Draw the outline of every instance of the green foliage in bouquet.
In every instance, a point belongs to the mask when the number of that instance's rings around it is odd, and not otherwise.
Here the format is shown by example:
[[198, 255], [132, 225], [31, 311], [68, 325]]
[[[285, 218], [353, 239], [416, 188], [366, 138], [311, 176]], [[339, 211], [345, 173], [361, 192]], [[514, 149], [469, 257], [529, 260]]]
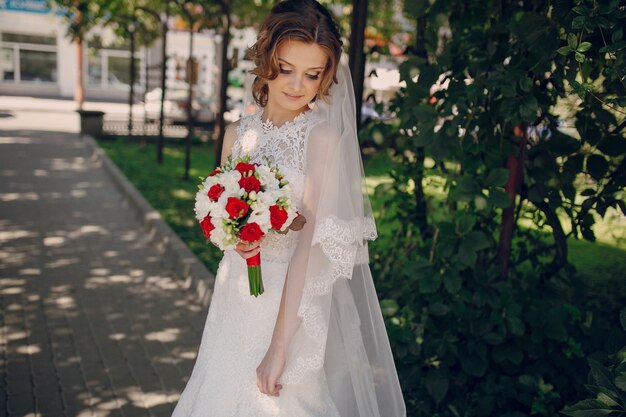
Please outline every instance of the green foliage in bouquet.
[[626, 214], [623, 189], [626, 185], [626, 117], [625, 6], [619, 1], [568, 0], [500, 1], [431, 0], [426, 2], [405, 2], [406, 14], [416, 22], [415, 46], [400, 69], [404, 86], [390, 107], [397, 115], [395, 122], [368, 127], [370, 135], [392, 161], [391, 182], [381, 182], [373, 192], [380, 238], [372, 244], [372, 265], [410, 416], [552, 416], [581, 396], [586, 372], [585, 357], [591, 352], [614, 352], [624, 341], [624, 333], [614, 325], [625, 295], [623, 281], [610, 282], [609, 298], [598, 301], [587, 295], [588, 283], [581, 282], [568, 258], [568, 239], [595, 240], [594, 219], [619, 211]]

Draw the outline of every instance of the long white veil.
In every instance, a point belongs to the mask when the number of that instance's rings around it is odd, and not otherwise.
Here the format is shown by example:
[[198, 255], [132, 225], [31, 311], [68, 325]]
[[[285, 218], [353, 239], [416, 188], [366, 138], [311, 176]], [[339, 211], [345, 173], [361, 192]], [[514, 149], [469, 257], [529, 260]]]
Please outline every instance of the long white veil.
[[378, 237], [369, 199], [364, 187], [364, 173], [356, 129], [355, 99], [348, 67], [343, 61], [337, 71], [337, 83], [332, 86], [329, 103], [318, 100], [312, 112], [319, 121], [312, 129], [307, 139], [307, 174], [302, 211], [308, 222], [300, 233], [300, 238], [289, 266], [285, 288], [285, 310], [284, 323], [287, 352], [286, 368], [279, 380], [283, 385], [310, 386], [306, 381], [326, 379], [332, 397], [342, 417], [405, 417], [406, 410], [386, 331], [368, 262], [368, 241]]

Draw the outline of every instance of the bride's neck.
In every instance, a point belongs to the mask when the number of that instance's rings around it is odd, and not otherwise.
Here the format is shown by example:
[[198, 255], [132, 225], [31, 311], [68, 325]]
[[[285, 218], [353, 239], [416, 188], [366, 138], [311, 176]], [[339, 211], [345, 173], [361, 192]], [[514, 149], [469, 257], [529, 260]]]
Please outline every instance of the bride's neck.
[[267, 105], [263, 110], [261, 117], [263, 121], [271, 121], [273, 125], [279, 127], [286, 123], [291, 121], [300, 114], [304, 112], [310, 108], [306, 106], [299, 110], [294, 111], [290, 111], [285, 109], [274, 109]]

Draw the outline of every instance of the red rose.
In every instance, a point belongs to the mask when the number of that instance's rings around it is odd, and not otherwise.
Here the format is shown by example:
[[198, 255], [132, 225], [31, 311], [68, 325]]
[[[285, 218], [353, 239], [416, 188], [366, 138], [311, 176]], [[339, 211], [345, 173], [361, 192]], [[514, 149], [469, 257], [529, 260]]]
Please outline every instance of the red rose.
[[213, 172], [210, 175], [209, 173], [209, 177], [215, 176], [216, 175], [220, 173], [221, 171], [221, 166], [216, 168], [215, 168]]
[[248, 194], [252, 191], [259, 192], [260, 190], [261, 184], [259, 180], [255, 177], [253, 176], [249, 176], [251, 177], [241, 178], [238, 183], [240, 187], [244, 189]]
[[286, 210], [277, 205], [274, 205], [269, 208], [270, 212], [270, 219], [272, 228], [276, 230], [280, 230], [288, 218], [288, 214]]
[[250, 171], [255, 172], [255, 165], [242, 162], [240, 162], [235, 166], [235, 170], [239, 171], [242, 175], [242, 176], [246, 174]]
[[214, 184], [209, 190], [207, 194], [210, 200], [215, 201], [217, 201], [225, 189], [224, 188], [224, 187], [219, 184]]
[[240, 233], [240, 237], [243, 241], [250, 242], [258, 241], [264, 234], [256, 222], [251, 222], [253, 223], [248, 223], [241, 228]]
[[248, 211], [249, 207], [246, 202], [234, 197], [229, 197], [225, 208], [231, 219], [237, 219], [242, 217], [246, 215]]
[[200, 225], [206, 238], [210, 238], [211, 231], [215, 228], [211, 221], [210, 216], [206, 216], [200, 223]]

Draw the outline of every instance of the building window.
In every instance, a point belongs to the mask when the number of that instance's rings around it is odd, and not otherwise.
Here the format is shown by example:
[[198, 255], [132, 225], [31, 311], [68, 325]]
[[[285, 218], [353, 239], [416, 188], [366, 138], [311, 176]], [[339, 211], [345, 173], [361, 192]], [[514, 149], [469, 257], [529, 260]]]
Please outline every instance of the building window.
[[56, 64], [57, 60], [57, 56], [56, 52], [38, 51], [23, 49], [21, 49], [19, 55], [21, 81], [34, 82], [57, 82], [57, 69]]
[[29, 35], [10, 33], [5, 32], [0, 34], [0, 82], [25, 83], [57, 83], [57, 62], [56, 39], [53, 37]]
[[14, 81], [15, 77], [14, 49], [12, 48], [2, 47], [0, 50], [0, 80], [9, 81]]
[[[103, 47], [100, 37], [95, 37], [89, 43], [89, 47], [87, 51], [87, 81], [89, 86], [95, 87], [128, 90], [130, 83], [130, 52], [125, 45], [110, 45]], [[135, 56], [135, 87], [142, 87], [145, 75], [141, 71], [141, 63], [144, 58], [142, 51], [138, 49]]]

